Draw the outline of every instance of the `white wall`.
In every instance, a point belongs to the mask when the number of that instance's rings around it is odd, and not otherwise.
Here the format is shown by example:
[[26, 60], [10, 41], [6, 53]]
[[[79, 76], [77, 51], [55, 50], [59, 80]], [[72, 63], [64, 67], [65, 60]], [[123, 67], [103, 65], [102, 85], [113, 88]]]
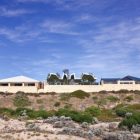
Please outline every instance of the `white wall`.
[[133, 84], [106, 84], [102, 85], [45, 85], [44, 88], [44, 92], [49, 92], [64, 93], [68, 93], [78, 90], [82, 90], [88, 92], [98, 92], [103, 90], [108, 91], [117, 91], [122, 89], [131, 90], [140, 90], [140, 84], [135, 85]]
[[13, 86], [9, 87], [11, 86], [3, 87], [5, 86], [0, 86], [0, 92], [6, 92], [6, 91], [8, 92], [15, 93], [19, 91], [27, 92], [30, 93], [49, 92], [64, 93], [68, 93], [78, 90], [82, 90], [88, 92], [98, 92], [103, 90], [108, 91], [117, 91], [122, 89], [131, 90], [140, 90], [140, 84], [123, 84], [125, 85], [121, 84], [105, 84], [103, 85], [46, 85], [45, 84], [44, 89], [42, 89], [38, 90], [36, 86], [34, 87], [29, 87], [23, 86], [19, 87], [17, 86]]

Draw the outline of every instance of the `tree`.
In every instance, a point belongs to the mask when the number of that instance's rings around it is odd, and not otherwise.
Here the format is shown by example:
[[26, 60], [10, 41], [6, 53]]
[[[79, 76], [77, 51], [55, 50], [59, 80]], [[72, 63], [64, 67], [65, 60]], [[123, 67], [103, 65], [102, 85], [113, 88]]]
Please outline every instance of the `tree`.
[[63, 80], [63, 84], [69, 84], [69, 69], [64, 69], [63, 72], [64, 73]]
[[82, 74], [82, 80], [83, 84], [94, 84], [92, 83], [96, 80], [95, 79], [91, 73], [87, 74]]
[[58, 83], [60, 80], [60, 76], [57, 72], [56, 74], [48, 74], [47, 78], [47, 82], [50, 84], [54, 84], [54, 85]]

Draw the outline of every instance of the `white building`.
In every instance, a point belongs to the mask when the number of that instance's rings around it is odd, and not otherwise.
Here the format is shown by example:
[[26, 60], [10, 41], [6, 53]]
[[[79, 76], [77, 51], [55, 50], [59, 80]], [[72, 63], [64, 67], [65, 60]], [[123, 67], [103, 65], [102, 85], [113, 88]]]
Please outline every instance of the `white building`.
[[37, 93], [39, 86], [39, 81], [25, 76], [15, 76], [17, 77], [13, 77], [5, 79], [1, 79], [0, 82], [0, 92], [8, 92], [15, 93], [19, 91], [31, 93]]

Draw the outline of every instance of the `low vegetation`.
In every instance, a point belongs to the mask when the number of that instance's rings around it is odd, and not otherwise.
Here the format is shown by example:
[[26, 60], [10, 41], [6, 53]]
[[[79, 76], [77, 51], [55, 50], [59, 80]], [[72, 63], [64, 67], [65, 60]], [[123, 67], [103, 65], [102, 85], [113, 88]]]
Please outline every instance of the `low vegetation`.
[[119, 101], [119, 98], [115, 96], [108, 96], [107, 99], [111, 102], [115, 102]]
[[132, 114], [132, 116], [127, 116], [123, 119], [119, 125], [120, 128], [124, 127], [124, 126], [128, 128], [130, 131], [132, 129], [133, 125], [139, 124], [140, 126], [140, 112], [139, 112]]
[[71, 98], [73, 97], [81, 99], [84, 99], [90, 97], [90, 94], [81, 90], [76, 90], [78, 91], [75, 91], [71, 93], [62, 93], [60, 96], [60, 100], [67, 101]]
[[100, 108], [93, 106], [89, 107], [84, 111], [92, 115], [93, 116], [97, 117], [98, 116], [102, 113], [101, 112]]
[[126, 96], [124, 100], [128, 102], [131, 102], [133, 100], [133, 96], [127, 96], [127, 98]]
[[30, 105], [31, 103], [29, 100], [28, 96], [24, 93], [20, 92], [21, 93], [16, 93], [16, 95], [14, 99], [13, 100], [14, 105], [17, 107], [25, 107]]
[[71, 93], [70, 92], [70, 97], [74, 97], [82, 99], [88, 98], [90, 95], [90, 94], [86, 92], [81, 90], [76, 90], [78, 91], [75, 91]]

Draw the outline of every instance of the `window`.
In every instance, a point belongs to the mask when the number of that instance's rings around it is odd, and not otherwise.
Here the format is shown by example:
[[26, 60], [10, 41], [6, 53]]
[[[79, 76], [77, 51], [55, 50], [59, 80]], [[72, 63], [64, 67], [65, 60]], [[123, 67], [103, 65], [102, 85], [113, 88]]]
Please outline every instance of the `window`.
[[12, 83], [9, 85], [14, 86], [22, 86], [22, 83]]
[[131, 82], [120, 82], [120, 84], [134, 84]]
[[0, 86], [8, 86], [8, 83], [1, 83]]
[[28, 86], [35, 86], [35, 83], [26, 83], [23, 85]]
[[35, 83], [28, 83], [28, 86], [35, 86]]

